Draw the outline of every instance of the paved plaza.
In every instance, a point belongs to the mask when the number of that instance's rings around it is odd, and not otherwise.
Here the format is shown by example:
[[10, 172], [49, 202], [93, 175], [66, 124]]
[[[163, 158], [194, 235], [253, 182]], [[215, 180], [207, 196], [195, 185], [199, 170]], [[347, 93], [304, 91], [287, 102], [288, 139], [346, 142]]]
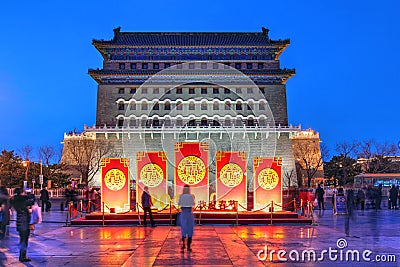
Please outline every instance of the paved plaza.
[[[253, 266], [388, 266], [400, 266], [400, 234], [398, 227], [400, 220], [400, 210], [377, 210], [358, 211], [354, 219], [350, 221], [350, 238], [344, 235], [346, 215], [333, 215], [331, 210], [315, 211], [315, 225], [265, 225], [243, 226], [216, 226], [208, 225], [196, 226], [193, 241], [193, 251], [182, 253], [180, 247], [180, 232], [178, 227], [160, 225], [155, 228], [138, 226], [72, 227], [65, 227], [66, 211], [53, 211], [43, 214], [43, 223], [38, 225], [29, 243], [28, 254], [33, 262], [23, 263], [18, 262], [18, 235], [15, 228], [15, 220], [11, 222], [9, 237], [0, 242], [0, 266], [7, 266]], [[360, 257], [360, 262], [351, 260], [349, 250], [358, 250]], [[393, 254], [397, 262], [371, 262], [376, 259], [389, 259]], [[280, 254], [281, 258], [287, 258], [286, 262], [278, 259], [278, 250], [284, 250], [287, 254]], [[315, 251], [317, 260], [313, 259], [308, 251]], [[299, 254], [299, 260], [296, 259], [296, 250]], [[372, 260], [367, 263], [362, 257]], [[323, 255], [322, 250], [328, 250]], [[302, 261], [302, 254], [306, 257]], [[266, 247], [268, 253], [264, 253]]]

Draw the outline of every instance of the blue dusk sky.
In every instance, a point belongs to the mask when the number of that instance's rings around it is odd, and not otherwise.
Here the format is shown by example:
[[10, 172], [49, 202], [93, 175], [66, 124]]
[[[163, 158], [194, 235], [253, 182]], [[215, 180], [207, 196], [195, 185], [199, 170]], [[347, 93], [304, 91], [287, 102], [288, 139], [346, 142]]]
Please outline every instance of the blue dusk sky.
[[89, 68], [102, 68], [102, 57], [92, 45], [92, 39], [112, 39], [114, 28], [120, 26], [122, 31], [261, 31], [262, 26], [268, 28], [272, 39], [290, 39], [291, 43], [280, 58], [282, 68], [296, 68], [296, 75], [287, 82], [287, 92], [289, 123], [294, 125], [301, 124], [304, 129], [311, 128], [319, 132], [322, 140], [334, 152], [335, 144], [345, 141], [375, 139], [381, 142], [399, 143], [400, 139], [400, 123], [398, 110], [400, 98], [399, 64], [400, 60], [400, 1], [395, 0], [369, 1], [319, 1], [266, 1], [108, 1], [99, 0], [71, 1], [2, 1], [0, 20], [0, 149], [17, 150], [26, 144], [36, 148], [47, 145], [58, 147], [63, 139], [63, 134], [74, 129], [81, 131], [84, 125], [95, 125], [97, 84], [87, 73]]

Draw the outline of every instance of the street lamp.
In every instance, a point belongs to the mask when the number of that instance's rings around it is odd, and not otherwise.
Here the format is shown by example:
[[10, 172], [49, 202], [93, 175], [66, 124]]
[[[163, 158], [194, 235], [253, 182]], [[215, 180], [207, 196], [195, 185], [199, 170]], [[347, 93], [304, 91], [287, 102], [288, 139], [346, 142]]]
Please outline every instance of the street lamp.
[[26, 168], [25, 173], [25, 179], [27, 182], [28, 178], [28, 173], [30, 161], [28, 159], [24, 161], [22, 161], [23, 168], [24, 167]]
[[26, 168], [25, 172], [25, 176], [24, 189], [25, 191], [28, 179], [28, 174], [30, 162], [29, 159], [24, 160], [26, 161], [22, 161], [23, 168], [24, 167]]
[[43, 185], [43, 164], [41, 159], [40, 161], [40, 173], [39, 178], [40, 188], [42, 191]]

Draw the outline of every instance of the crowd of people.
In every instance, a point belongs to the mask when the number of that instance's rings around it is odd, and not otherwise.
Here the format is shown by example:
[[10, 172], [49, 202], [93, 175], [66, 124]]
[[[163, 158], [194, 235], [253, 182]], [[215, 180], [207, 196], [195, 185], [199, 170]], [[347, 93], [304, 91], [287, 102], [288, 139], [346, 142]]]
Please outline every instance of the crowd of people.
[[[51, 206], [49, 193], [47, 188], [43, 188], [40, 192], [40, 208], [36, 199], [29, 189], [15, 188], [14, 195], [10, 197], [7, 190], [4, 186], [0, 186], [0, 240], [7, 236], [8, 226], [10, 222], [10, 209], [13, 208], [16, 213], [16, 229], [19, 234], [19, 261], [24, 262], [31, 261], [27, 256], [27, 252], [29, 237], [36, 225], [41, 222], [41, 212], [50, 212]], [[359, 189], [349, 189], [345, 191], [340, 187], [334, 194], [346, 196], [347, 212], [348, 216], [346, 220], [346, 235], [349, 235], [349, 220], [353, 213], [353, 209], [361, 209], [372, 208], [377, 210], [382, 208], [382, 184], [377, 187], [363, 187]], [[195, 205], [195, 197], [190, 192], [190, 186], [184, 186], [183, 191], [179, 198], [178, 206], [181, 208], [177, 218], [177, 224], [181, 227], [182, 251], [186, 248], [189, 253], [192, 249], [191, 248], [195, 222], [193, 214], [193, 208]], [[152, 198], [148, 187], [145, 187], [141, 198], [141, 202], [144, 212], [143, 225], [147, 226], [147, 213], [149, 216], [151, 227], [156, 227], [151, 208], [153, 205]], [[96, 210], [96, 203], [98, 203], [100, 194], [93, 188], [86, 187], [83, 196], [83, 204], [90, 212]], [[400, 197], [399, 186], [392, 185], [388, 193], [388, 209], [397, 209], [400, 205]], [[322, 184], [319, 184], [315, 191], [315, 200], [320, 210], [325, 210], [325, 205], [324, 200], [326, 196]], [[65, 205], [72, 203], [76, 206], [78, 201], [76, 190], [69, 184], [65, 190]]]
[[[361, 188], [357, 190], [354, 196], [354, 203], [357, 209], [363, 210], [367, 208], [374, 209], [382, 209], [383, 188], [381, 184], [377, 187], [373, 188], [375, 187], [370, 186]], [[390, 188], [388, 195], [388, 209], [398, 209], [400, 203], [399, 192], [399, 187], [394, 185], [393, 184]]]
[[[386, 194], [383, 192], [388, 192], [387, 197], [387, 205], [388, 209], [398, 209], [400, 205], [400, 192], [399, 187], [393, 184], [388, 191], [384, 190], [382, 184], [380, 184], [376, 187], [371, 186], [364, 186], [358, 189], [354, 188], [347, 188], [339, 187], [338, 189], [334, 189], [333, 195], [347, 195], [346, 192], [352, 189], [352, 202], [355, 209], [359, 209], [363, 210], [368, 209], [382, 209], [382, 200]], [[318, 184], [314, 192], [315, 204], [316, 207], [321, 210], [325, 209], [324, 201], [326, 200], [326, 193], [324, 189], [321, 184]], [[332, 206], [334, 203], [334, 198], [332, 195]]]
[[36, 224], [41, 223], [42, 218], [40, 209], [34, 196], [29, 189], [24, 190], [21, 188], [15, 188], [13, 197], [10, 197], [7, 190], [4, 186], [0, 186], [0, 193], [0, 239], [4, 239], [8, 233], [8, 226], [10, 222], [10, 208], [14, 209], [16, 213], [16, 229], [19, 235], [19, 262], [28, 262], [32, 260], [27, 257], [27, 252], [29, 237], [34, 230]]

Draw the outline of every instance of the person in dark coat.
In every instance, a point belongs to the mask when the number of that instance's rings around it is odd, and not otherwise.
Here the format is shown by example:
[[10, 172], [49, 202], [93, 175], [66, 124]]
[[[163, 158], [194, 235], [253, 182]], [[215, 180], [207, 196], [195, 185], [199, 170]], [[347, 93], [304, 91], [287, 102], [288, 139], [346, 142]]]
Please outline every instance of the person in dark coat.
[[345, 231], [346, 237], [349, 237], [350, 235], [350, 218], [353, 222], [354, 218], [354, 192], [352, 189], [348, 189], [347, 192], [346, 200], [347, 212], [345, 220]]
[[1, 216], [0, 225], [0, 239], [4, 239], [7, 233], [7, 227], [9, 224], [10, 219], [9, 212], [9, 195], [7, 190], [5, 186], [0, 186], [0, 212]]
[[183, 189], [182, 195], [180, 195], [178, 205], [182, 209], [179, 218], [179, 222], [181, 229], [181, 233], [183, 245], [182, 246], [182, 252], [185, 248], [185, 241], [186, 237], [188, 238], [187, 243], [187, 251], [190, 252], [192, 251], [191, 246], [194, 229], [194, 223], [195, 223], [193, 214], [192, 210], [195, 205], [195, 201], [194, 196], [190, 193], [190, 189], [189, 185], [185, 185]]
[[390, 189], [389, 192], [389, 198], [390, 204], [388, 205], [390, 210], [390, 208], [394, 209], [397, 209], [397, 203], [398, 191], [395, 185], [393, 184]]
[[365, 200], [366, 196], [365, 195], [364, 188], [360, 188], [357, 192], [357, 206], [359, 202], [360, 203], [361, 209], [362, 210], [366, 209], [365, 208]]
[[16, 219], [16, 228], [19, 234], [20, 238], [19, 247], [20, 251], [19, 256], [19, 261], [24, 262], [32, 261], [28, 257], [27, 259], [26, 252], [27, 254], [28, 241], [30, 233], [30, 219], [31, 215], [30, 215], [31, 201], [28, 196], [24, 194], [21, 188], [16, 188], [14, 197], [12, 198], [11, 203], [15, 210], [17, 214]]
[[71, 188], [71, 185], [67, 185], [67, 187], [65, 191], [65, 196], [66, 200], [65, 207], [68, 207], [69, 203], [73, 200], [73, 192]]
[[147, 226], [147, 220], [146, 222], [147, 217], [147, 213], [149, 213], [150, 220], [152, 228], [153, 227], [155, 227], [155, 222], [154, 222], [152, 213], [151, 208], [153, 206], [152, 199], [147, 186], [145, 186], [144, 189], [144, 191], [141, 198], [144, 212], [144, 219], [143, 217], [144, 222], [144, 226]]
[[324, 205], [324, 193], [325, 193], [323, 188], [322, 188], [320, 184], [319, 183], [315, 193], [315, 197], [317, 198], [318, 204], [318, 208], [323, 210], [325, 210]]
[[49, 194], [47, 188], [47, 186], [40, 191], [41, 208], [42, 212], [46, 211], [46, 212], [50, 211], [49, 198]]
[[399, 186], [395, 187], [397, 188], [398, 194], [398, 195], [397, 199], [399, 203], [398, 203], [397, 207], [399, 207], [400, 205], [400, 190]]
[[376, 201], [375, 208], [376, 210], [381, 209], [382, 192], [382, 184], [379, 184], [378, 188], [375, 191], [375, 197]]

